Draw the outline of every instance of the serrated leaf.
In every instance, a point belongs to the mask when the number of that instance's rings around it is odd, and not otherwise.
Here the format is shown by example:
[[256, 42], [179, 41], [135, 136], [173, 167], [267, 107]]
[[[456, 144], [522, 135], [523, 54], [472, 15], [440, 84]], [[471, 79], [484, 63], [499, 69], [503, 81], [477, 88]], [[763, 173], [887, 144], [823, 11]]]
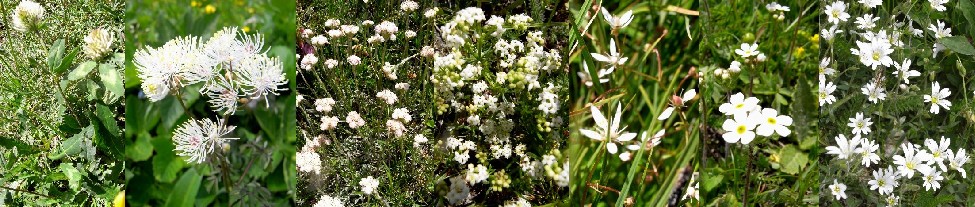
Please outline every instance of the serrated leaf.
[[165, 206], [169, 207], [180, 206], [193, 206], [198, 192], [200, 187], [202, 177], [197, 173], [195, 169], [192, 168], [183, 173], [178, 182], [173, 186], [173, 189], [166, 202]]
[[975, 54], [975, 47], [968, 41], [966, 37], [962, 36], [953, 36], [949, 37], [944, 37], [938, 40], [941, 44], [955, 52], [962, 54], [969, 55]]
[[80, 187], [80, 183], [82, 176], [81, 172], [79, 171], [68, 163], [62, 163], [59, 167], [64, 174], [68, 179], [70, 188], [75, 191], [77, 191]]
[[97, 65], [98, 64], [92, 61], [88, 61], [81, 64], [73, 70], [68, 74], [68, 80], [71, 81], [75, 81], [83, 78], [87, 76]]
[[781, 168], [779, 169], [783, 172], [793, 175], [797, 174], [807, 165], [808, 161], [808, 155], [805, 153], [800, 151], [793, 145], [787, 145], [780, 149], [778, 155], [780, 159]]

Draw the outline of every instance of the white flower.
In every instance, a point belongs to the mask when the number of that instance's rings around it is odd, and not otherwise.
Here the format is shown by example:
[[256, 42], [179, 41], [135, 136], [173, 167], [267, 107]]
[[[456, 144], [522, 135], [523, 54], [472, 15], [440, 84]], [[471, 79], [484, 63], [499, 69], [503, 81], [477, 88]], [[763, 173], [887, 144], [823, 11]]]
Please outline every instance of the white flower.
[[607, 141], [607, 149], [611, 154], [615, 154], [619, 151], [615, 142], [624, 142], [629, 141], [636, 137], [637, 134], [624, 131], [626, 126], [620, 128], [621, 110], [621, 105], [617, 102], [617, 108], [615, 117], [611, 120], [607, 120], [596, 106], [591, 106], [591, 112], [596, 123], [596, 130], [580, 129], [580, 132], [585, 136], [592, 139], [600, 141]]
[[823, 29], [821, 30], [821, 34], [822, 38], [828, 41], [832, 40], [837, 34], [843, 33], [843, 30], [838, 30], [837, 25], [835, 24], [828, 29]]
[[760, 111], [750, 113], [749, 118], [754, 123], [759, 124], [756, 130], [756, 134], [763, 136], [771, 136], [773, 132], [778, 134], [780, 136], [785, 137], [789, 135], [792, 131], [786, 126], [791, 126], [793, 121], [791, 117], [784, 115], [779, 115], [775, 109], [769, 108], [765, 108]]
[[885, 195], [891, 193], [895, 187], [897, 187], [899, 184], [897, 180], [899, 177], [897, 176], [892, 168], [888, 166], [888, 169], [878, 169], [872, 172], [874, 178], [867, 183], [870, 185], [870, 190], [877, 190], [881, 195]]
[[934, 34], [935, 39], [939, 39], [944, 37], [948, 37], [952, 36], [951, 33], [951, 28], [945, 28], [945, 23], [940, 20], [937, 20], [937, 26], [934, 25], [936, 24], [930, 24], [928, 28], [928, 30], [932, 31]]
[[836, 97], [830, 94], [836, 90], [836, 86], [831, 82], [820, 81], [819, 88], [819, 95], [818, 93], [820, 106], [822, 106], [826, 104], [831, 104], [836, 101]]
[[215, 82], [207, 87], [207, 96], [210, 98], [207, 102], [211, 104], [214, 109], [224, 115], [232, 115], [235, 113], [238, 101], [239, 92], [233, 82], [227, 81], [223, 78], [220, 78], [220, 80]]
[[736, 73], [740, 72], [741, 68], [740, 69], [741, 63], [738, 61], [732, 61], [728, 69], [731, 72]]
[[328, 39], [324, 36], [322, 35], [318, 35], [310, 39], [311, 44], [319, 46], [321, 46], [329, 43]]
[[296, 163], [298, 171], [304, 172], [308, 173], [308, 172], [317, 174], [320, 173], [321, 167], [321, 159], [319, 154], [313, 151], [307, 150], [303, 150], [297, 153], [296, 158]]
[[914, 144], [908, 143], [903, 143], [901, 147], [904, 153], [904, 156], [898, 155], [893, 156], [894, 164], [898, 165], [897, 168], [900, 175], [908, 178], [912, 178], [916, 170], [922, 172], [927, 170], [931, 167], [923, 162], [927, 162], [931, 159], [931, 154], [926, 153], [922, 150], [916, 150]]
[[486, 166], [479, 164], [475, 166], [474, 164], [468, 164], [468, 168], [466, 174], [465, 179], [468, 183], [475, 184], [480, 183], [487, 180], [489, 176], [489, 173]]
[[331, 197], [331, 196], [326, 195], [322, 195], [317, 203], [315, 203], [313, 207], [345, 207], [345, 205], [340, 199]]
[[359, 181], [359, 185], [361, 186], [362, 192], [366, 194], [367, 195], [369, 195], [375, 192], [375, 191], [378, 187], [379, 183], [379, 181], [371, 176], [367, 176], [369, 177], [364, 178]]
[[940, 107], [942, 107], [946, 110], [950, 110], [951, 102], [944, 99], [951, 94], [950, 89], [946, 88], [941, 88], [936, 80], [932, 85], [932, 91], [931, 95], [923, 95], [924, 102], [930, 102], [932, 103], [931, 107], [929, 111], [934, 114], [938, 114], [940, 111]]
[[337, 19], [329, 19], [324, 22], [323, 26], [333, 28], [338, 27], [341, 25], [341, 21]]
[[403, 136], [406, 130], [405, 126], [401, 121], [397, 120], [387, 120], [386, 124], [387, 130], [393, 138], [394, 137], [399, 137]]
[[470, 189], [467, 184], [467, 181], [461, 176], [456, 176], [449, 179], [450, 183], [450, 187], [448, 193], [446, 194], [446, 198], [449, 203], [453, 205], [461, 205], [466, 201], [470, 194]]
[[392, 65], [391, 63], [387, 62], [384, 63], [386, 64], [382, 67], [382, 71], [387, 79], [392, 80], [396, 80], [398, 77], [396, 73], [396, 65]]
[[870, 8], [874, 8], [881, 5], [882, 4], [882, 0], [858, 0], [858, 2], [862, 4], [866, 7]]
[[408, 39], [415, 37], [418, 34], [414, 31], [412, 30], [408, 30], [404, 32], [404, 36]]
[[835, 74], [836, 70], [830, 67], [829, 67], [831, 60], [829, 57], [824, 57], [821, 61], [819, 65], [819, 73], [820, 79], [822, 79], [827, 75], [831, 75]]
[[265, 98], [266, 104], [268, 101], [265, 97], [270, 94], [278, 95], [278, 91], [289, 90], [286, 88], [278, 88], [286, 85], [288, 80], [285, 75], [282, 63], [277, 57], [273, 57], [269, 58], [264, 55], [257, 55], [250, 58], [245, 58], [237, 62], [238, 63], [233, 70], [237, 76], [236, 80], [247, 94], [253, 99]]
[[392, 114], [392, 118], [398, 120], [402, 121], [404, 123], [408, 123], [412, 120], [411, 116], [406, 108], [398, 108], [394, 110]]
[[320, 60], [313, 54], [308, 54], [301, 58], [300, 67], [305, 70], [311, 70], [314, 66]]
[[885, 201], [888, 207], [898, 206], [900, 197], [892, 194], [886, 198]]
[[336, 128], [339, 122], [340, 121], [338, 117], [330, 116], [323, 116], [321, 120], [323, 122], [320, 126], [321, 130], [331, 130]]
[[[576, 73], [587, 87], [591, 87], [593, 84], [592, 78], [590, 75], [590, 73], [588, 65], [584, 60], [582, 64], [583, 66], [583, 71], [580, 71]], [[599, 79], [599, 83], [605, 83], [609, 81], [609, 78], [605, 78], [605, 76], [610, 74], [613, 70], [602, 69], [598, 71], [597, 75]], [[612, 67], [608, 69], [615, 69]]]
[[357, 56], [355, 55], [351, 55], [347, 57], [347, 61], [350, 65], [355, 66], [359, 65], [361, 63], [361, 59]]
[[83, 41], [85, 42], [84, 53], [88, 58], [92, 59], [96, 59], [100, 58], [110, 52], [115, 39], [114, 33], [102, 28], [92, 29], [84, 38]]
[[876, 26], [875, 21], [879, 20], [879, 17], [874, 17], [873, 14], [867, 13], [861, 17], [857, 17], [856, 20], [857, 28], [860, 29], [871, 29], [875, 27]]
[[894, 75], [898, 75], [899, 78], [903, 80], [905, 84], [910, 84], [909, 78], [912, 77], [920, 76], [920, 72], [916, 70], [910, 70], [910, 67], [912, 62], [910, 59], [906, 59], [900, 64], [894, 63], [895, 68], [898, 69], [893, 72]]
[[966, 154], [965, 149], [959, 149], [956, 155], [953, 151], [949, 149], [946, 153], [949, 163], [949, 168], [952, 169], [959, 171], [962, 175], [963, 178], [967, 178], [966, 171], [962, 166], [966, 163], [968, 162], [969, 158]]
[[938, 11], [942, 12], [946, 10], [946, 7], [942, 4], [948, 3], [948, 0], [927, 0], [929, 1], [932, 8]]
[[623, 14], [619, 16], [615, 17], [604, 7], [602, 7], [602, 13], [605, 21], [615, 30], [621, 29], [631, 23], [633, 19], [633, 10], [628, 11]]
[[862, 94], [867, 95], [868, 97], [868, 101], [872, 102], [873, 103], [877, 103], [882, 100], [885, 100], [886, 96], [884, 88], [872, 82], [870, 82], [862, 87], [861, 90]]
[[861, 139], [860, 135], [855, 135], [852, 139], [848, 140], [846, 138], [843, 134], [839, 134], [834, 138], [836, 142], [837, 146], [830, 146], [826, 147], [827, 154], [837, 155], [837, 159], [841, 159], [845, 160], [854, 154], [858, 152], [856, 147], [861, 143]]
[[872, 125], [871, 118], [864, 118], [863, 114], [861, 112], [857, 112], [857, 113], [854, 118], [849, 118], [850, 122], [848, 126], [853, 128], [852, 130], [852, 134], [857, 135], [861, 134], [866, 135], [870, 133], [871, 132], [870, 125]]
[[610, 53], [605, 55], [597, 53], [590, 53], [593, 58], [598, 61], [603, 62], [610, 64], [610, 67], [606, 73], [611, 73], [616, 66], [623, 65], [628, 59], [628, 57], [621, 57], [621, 54], [617, 50], [615, 42], [615, 39], [611, 39], [610, 44]]
[[790, 11], [790, 9], [788, 6], [784, 6], [779, 4], [776, 2], [772, 2], [766, 5], [766, 9], [770, 12], [782, 11], [782, 12], [786, 11]]
[[413, 140], [413, 144], [415, 148], [418, 148], [420, 144], [421, 144], [425, 143], [429, 141], [423, 134], [418, 134], [414, 136]]
[[417, 2], [410, 0], [405, 0], [407, 1], [403, 1], [400, 5], [400, 9], [405, 12], [410, 12], [415, 10], [418, 9], [419, 6]]
[[758, 104], [760, 100], [754, 97], [750, 97], [746, 98], [743, 94], [739, 92], [731, 96], [728, 103], [724, 103], [719, 106], [719, 111], [727, 115], [732, 115], [750, 112], [759, 108]]
[[205, 54], [199, 51], [199, 39], [194, 37], [178, 37], [157, 48], [147, 48], [136, 51], [132, 60], [136, 68], [139, 78], [143, 80], [141, 86], [143, 91], [150, 101], [155, 102], [160, 100], [166, 97], [171, 89], [178, 89], [183, 86], [182, 81], [187, 81], [192, 84], [194, 80], [198, 81], [212, 77], [214, 74], [212, 65], [206, 62]]
[[734, 119], [726, 119], [723, 123], [722, 128], [727, 132], [722, 135], [725, 142], [731, 143], [735, 143], [740, 141], [741, 144], [749, 144], [755, 137], [755, 133], [751, 130], [755, 129], [756, 125], [753, 121], [747, 118], [747, 113], [734, 113]]
[[697, 181], [698, 173], [694, 172], [692, 175], [687, 188], [684, 194], [681, 199], [682, 201], [685, 200], [691, 199], [698, 200], [700, 199], [699, 190], [699, 182]]
[[937, 164], [941, 170], [946, 171], [948, 170], [944, 162], [947, 158], [949, 160], [952, 158], [947, 153], [951, 140], [943, 136], [942, 136], [939, 143], [932, 139], [926, 139], [924, 142], [925, 148], [926, 146], [928, 150], [931, 155], [931, 159], [926, 164], [931, 165]]
[[865, 139], [861, 139], [861, 147], [854, 151], [858, 151], [861, 155], [861, 162], [865, 167], [869, 167], [872, 164], [879, 164], [880, 158], [875, 152], [880, 147], [876, 143], [871, 140]]
[[883, 65], [888, 67], [894, 64], [893, 59], [889, 55], [894, 51], [891, 47], [890, 43], [886, 41], [877, 41], [867, 42], [855, 41], [859, 49], [850, 49], [853, 54], [859, 56], [860, 61], [866, 66], [870, 67], [875, 70], [877, 66]]
[[847, 198], [845, 191], [847, 187], [846, 185], [842, 183], [838, 183], [836, 179], [834, 179], [834, 183], [831, 185], [829, 185], [829, 188], [832, 194], [835, 198], [837, 200], [841, 200]]
[[337, 66], [338, 65], [338, 61], [334, 59], [329, 59], [324, 62], [326, 68], [331, 69]]
[[384, 89], [384, 90], [377, 93], [376, 96], [378, 98], [386, 103], [390, 105], [394, 104], [398, 99], [395, 93], [387, 89]]
[[39, 4], [30, 0], [22, 0], [14, 10], [12, 16], [12, 28], [19, 31], [24, 32], [36, 29], [40, 25], [40, 21], [44, 20], [45, 13], [45, 9]]
[[835, 24], [839, 24], [840, 22], [844, 22], [848, 20], [851, 16], [845, 11], [847, 7], [846, 3], [841, 1], [837, 1], [830, 4], [831, 5], [827, 5], [824, 11], [828, 18], [828, 22]]
[[758, 44], [756, 43], [751, 44], [747, 43], [742, 43], [740, 49], [735, 49], [735, 53], [741, 56], [743, 57], [741, 58], [746, 58], [757, 55], [761, 52], [758, 51]]
[[235, 140], [239, 138], [222, 138], [234, 130], [236, 126], [227, 126], [225, 120], [220, 120], [216, 122], [206, 119], [201, 121], [194, 119], [190, 119], [177, 128], [173, 135], [173, 141], [176, 146], [174, 150], [179, 156], [188, 157], [187, 162], [192, 163], [199, 164], [206, 160], [206, 158], [215, 148], [223, 145], [228, 140]]
[[428, 18], [432, 18], [435, 17], [439, 10], [439, 8], [438, 7], [434, 7], [429, 9], [424, 12], [424, 17]]
[[[684, 107], [687, 102], [692, 99], [697, 95], [696, 90], [697, 89], [690, 89], [692, 90], [685, 91], [683, 95], [680, 97], [679, 102], [680, 102], [676, 107]], [[675, 106], [671, 106], [667, 108], [658, 116], [658, 120], [665, 120], [669, 118], [672, 114], [674, 110], [675, 110]], [[673, 103], [676, 104], [678, 103]]]
[[923, 187], [924, 185], [926, 191], [935, 190], [936, 190], [941, 187], [941, 184], [938, 182], [945, 179], [942, 175], [941, 177], [941, 172], [939, 171], [935, 168], [928, 168], [920, 172], [923, 176], [922, 177], [923, 182], [924, 180]]
[[334, 104], [336, 103], [334, 99], [330, 98], [325, 98], [321, 99], [316, 99], [314, 103], [316, 111], [328, 113], [332, 110]]
[[358, 112], [354, 111], [350, 112], [349, 112], [346, 118], [346, 122], [348, 123], [350, 128], [355, 129], [361, 126], [365, 126], [365, 120], [363, 120]]

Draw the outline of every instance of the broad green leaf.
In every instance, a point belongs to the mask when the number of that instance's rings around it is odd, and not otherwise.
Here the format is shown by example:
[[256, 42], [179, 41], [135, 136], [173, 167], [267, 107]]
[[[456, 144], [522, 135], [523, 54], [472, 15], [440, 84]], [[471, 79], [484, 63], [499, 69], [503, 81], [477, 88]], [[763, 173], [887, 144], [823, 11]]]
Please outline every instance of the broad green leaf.
[[92, 61], [88, 61], [81, 64], [73, 70], [68, 74], [68, 80], [71, 81], [75, 81], [83, 78], [87, 76], [97, 65], [98, 64]]
[[77, 191], [80, 187], [80, 183], [82, 176], [81, 172], [79, 171], [68, 163], [62, 163], [59, 167], [64, 174], [68, 179], [70, 188], [75, 191]]
[[808, 162], [808, 157], [806, 153], [800, 151], [793, 145], [787, 145], [779, 150], [778, 154], [780, 161], [781, 166], [780, 171], [793, 175], [799, 174], [800, 170], [804, 168]]
[[174, 151], [174, 147], [170, 138], [171, 134], [166, 135], [166, 137], [158, 136], [151, 140], [155, 149], [156, 155], [152, 157], [152, 169], [154, 177], [157, 181], [164, 183], [170, 183], [176, 180], [176, 176], [184, 167], [184, 161], [177, 157]]
[[54, 42], [48, 52], [47, 59], [47, 63], [50, 70], [56, 73], [59, 66], [61, 66], [61, 61], [62, 61], [65, 49], [65, 39], [59, 39]]
[[166, 202], [165, 206], [169, 207], [180, 206], [193, 206], [198, 192], [199, 191], [202, 178], [196, 171], [196, 170], [192, 168], [183, 173], [183, 174], [175, 185], [171, 193]]
[[77, 56], [81, 48], [76, 48], [70, 52], [66, 55], [63, 58], [60, 62], [60, 65], [54, 70], [55, 74], [59, 74], [64, 72], [68, 70]]
[[972, 3], [971, 0], [958, 0], [957, 3], [958, 10], [957, 11], [961, 12], [970, 24], [969, 25], [975, 26], [975, 14], [975, 4]]
[[124, 89], [121, 76], [116, 68], [111, 64], [99, 64], [99, 75], [100, 79], [106, 90], [112, 93], [116, 97], [124, 95]]
[[128, 144], [125, 151], [127, 157], [133, 161], [139, 162], [140, 161], [144, 161], [148, 159], [152, 156], [153, 147], [150, 141], [151, 137], [148, 133], [140, 133], [136, 138], [135, 142]]
[[114, 117], [115, 115], [113, 111], [109, 107], [102, 104], [96, 104], [96, 115], [103, 125], [109, 132], [114, 134], [118, 134], [119, 130], [117, 122]]
[[92, 139], [94, 132], [93, 126], [88, 126], [81, 131], [70, 138], [69, 138], [61, 142], [61, 150], [59, 153], [55, 154], [49, 156], [50, 159], [55, 160], [62, 158], [66, 156], [73, 156], [78, 154], [82, 152], [84, 146], [82, 146], [84, 141]]
[[938, 40], [941, 44], [945, 46], [949, 49], [958, 53], [968, 55], [975, 55], [975, 47], [968, 41], [966, 37], [962, 36], [952, 36], [950, 37], [944, 37]]

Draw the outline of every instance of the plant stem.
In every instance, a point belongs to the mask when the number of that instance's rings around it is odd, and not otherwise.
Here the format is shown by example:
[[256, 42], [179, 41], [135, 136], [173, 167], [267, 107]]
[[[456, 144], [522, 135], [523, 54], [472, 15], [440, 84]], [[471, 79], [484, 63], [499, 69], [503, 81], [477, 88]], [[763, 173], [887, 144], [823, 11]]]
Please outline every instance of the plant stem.
[[746, 167], [745, 182], [745, 189], [743, 192], [743, 202], [744, 206], [748, 206], [748, 195], [750, 183], [750, 173], [751, 169], [752, 153], [750, 153], [749, 147], [746, 145], [745, 149], [748, 156]]
[[4, 189], [13, 191], [26, 193], [35, 195], [47, 198], [53, 198], [53, 197], [46, 195], [38, 193], [25, 190], [18, 189], [12, 188], [5, 186], [0, 185], [0, 189]]

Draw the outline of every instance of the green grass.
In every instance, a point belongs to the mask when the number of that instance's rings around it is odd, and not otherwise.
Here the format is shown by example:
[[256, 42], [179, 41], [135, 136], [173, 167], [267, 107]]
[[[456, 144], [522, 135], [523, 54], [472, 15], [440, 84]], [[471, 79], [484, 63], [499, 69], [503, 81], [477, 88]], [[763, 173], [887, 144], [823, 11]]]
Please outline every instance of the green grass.
[[[698, 17], [692, 12], [698, 8], [698, 1], [652, 1], [648, 2], [630, 1], [611, 2], [607, 1], [585, 1], [571, 4], [575, 25], [572, 38], [579, 40], [578, 47], [574, 47], [570, 61], [574, 72], [582, 71], [583, 65], [587, 63], [592, 77], [596, 77], [598, 69], [610, 67], [605, 63], [595, 61], [589, 53], [609, 53], [609, 40], [614, 39], [623, 57], [629, 58], [625, 65], [619, 66], [609, 77], [609, 82], [601, 84], [595, 81], [592, 87], [586, 87], [574, 73], [570, 82], [572, 86], [571, 133], [569, 152], [572, 164], [569, 205], [581, 205], [591, 203], [595, 206], [645, 206], [692, 205], [697, 202], [681, 199], [699, 165], [699, 120], [697, 99], [691, 100], [671, 118], [661, 121], [656, 119], [670, 104], [671, 96], [680, 96], [686, 91], [697, 88], [697, 79], [694, 72], [700, 63], [696, 55], [698, 50], [697, 40], [701, 34], [691, 31]], [[622, 107], [621, 124], [628, 132], [652, 134], [662, 129], [667, 130], [660, 145], [650, 149], [633, 151], [633, 160], [624, 162], [606, 150], [606, 143], [590, 139], [581, 135], [578, 129], [593, 129], [590, 106], [596, 106], [607, 116], [614, 116], [617, 103]], [[620, 15], [632, 9], [634, 16], [632, 23], [615, 33], [603, 19], [602, 13], [590, 4], [606, 6], [612, 15]], [[679, 8], [690, 12], [674, 12]], [[634, 144], [644, 144], [637, 138]]]

